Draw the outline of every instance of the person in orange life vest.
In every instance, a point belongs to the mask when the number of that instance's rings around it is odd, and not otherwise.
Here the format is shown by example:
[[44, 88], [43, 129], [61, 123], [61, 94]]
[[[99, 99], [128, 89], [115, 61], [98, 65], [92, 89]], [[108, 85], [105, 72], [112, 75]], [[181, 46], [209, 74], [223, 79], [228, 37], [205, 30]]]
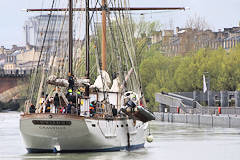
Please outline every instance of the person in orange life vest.
[[95, 112], [96, 114], [95, 107], [92, 103], [91, 103], [89, 107], [90, 112], [90, 116], [94, 116]]

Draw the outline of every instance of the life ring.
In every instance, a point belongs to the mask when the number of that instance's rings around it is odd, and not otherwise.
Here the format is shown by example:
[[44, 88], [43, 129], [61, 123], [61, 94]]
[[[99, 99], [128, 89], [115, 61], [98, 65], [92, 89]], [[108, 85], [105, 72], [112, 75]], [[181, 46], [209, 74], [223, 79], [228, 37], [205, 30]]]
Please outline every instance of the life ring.
[[139, 99], [138, 95], [134, 92], [132, 91], [127, 91], [129, 92], [125, 92], [123, 98], [126, 99], [128, 98], [137, 104], [137, 103], [139, 100]]

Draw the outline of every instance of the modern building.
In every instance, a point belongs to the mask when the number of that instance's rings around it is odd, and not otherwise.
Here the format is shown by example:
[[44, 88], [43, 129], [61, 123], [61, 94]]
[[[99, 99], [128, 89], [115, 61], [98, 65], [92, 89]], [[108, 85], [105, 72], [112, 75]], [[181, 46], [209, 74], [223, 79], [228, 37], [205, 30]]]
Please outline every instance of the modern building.
[[[26, 44], [30, 44], [36, 46], [42, 46], [43, 44], [44, 37], [45, 37], [45, 41], [44, 46], [52, 46], [56, 44], [58, 42], [63, 42], [67, 40], [69, 31], [68, 33], [69, 28], [68, 17], [67, 15], [40, 15], [33, 17], [29, 18], [29, 20], [25, 22], [24, 28], [26, 37]], [[46, 38], [45, 36], [46, 33]]]

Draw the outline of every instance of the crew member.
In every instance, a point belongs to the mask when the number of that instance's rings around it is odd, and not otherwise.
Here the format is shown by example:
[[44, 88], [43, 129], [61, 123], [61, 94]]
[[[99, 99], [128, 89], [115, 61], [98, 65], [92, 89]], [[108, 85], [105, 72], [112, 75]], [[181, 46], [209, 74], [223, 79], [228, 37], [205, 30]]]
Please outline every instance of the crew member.
[[71, 100], [70, 102], [69, 100], [69, 103], [67, 107], [67, 113], [70, 114], [71, 114], [71, 109], [73, 105]]
[[40, 114], [43, 110], [43, 106], [45, 101], [44, 95], [44, 92], [43, 91], [39, 100], [39, 104], [40, 108], [39, 107], [39, 112]]
[[72, 89], [73, 91], [74, 83], [74, 75], [72, 75], [68, 74], [71, 76], [68, 77], [69, 89]]
[[112, 113], [114, 117], [117, 116], [117, 108], [116, 110], [115, 106], [113, 106], [112, 111]]
[[54, 106], [55, 104], [56, 114], [58, 110], [60, 105], [60, 101], [58, 93], [56, 93], [54, 97]]
[[60, 113], [64, 114], [65, 112], [65, 107], [62, 106], [60, 110]]
[[35, 113], [36, 108], [35, 107], [32, 103], [29, 109], [30, 114], [31, 113]]
[[78, 89], [76, 93], [77, 93], [77, 97], [80, 98], [82, 95], [79, 89]]
[[95, 115], [94, 114], [96, 113], [95, 107], [93, 103], [91, 103], [89, 107], [90, 115], [91, 117]]
[[45, 113], [49, 113], [51, 109], [50, 102], [51, 101], [47, 100], [45, 111]]
[[66, 97], [68, 100], [69, 101], [72, 99], [70, 98], [72, 94], [72, 89], [68, 89], [68, 91], [66, 95]]

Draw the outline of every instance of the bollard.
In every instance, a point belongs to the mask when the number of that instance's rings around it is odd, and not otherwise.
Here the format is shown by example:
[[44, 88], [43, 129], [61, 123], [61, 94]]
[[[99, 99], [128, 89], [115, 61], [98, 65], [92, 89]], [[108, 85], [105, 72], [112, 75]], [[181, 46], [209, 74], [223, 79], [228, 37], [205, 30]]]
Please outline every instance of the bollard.
[[221, 107], [218, 107], [218, 114], [221, 114]]
[[178, 115], [180, 111], [180, 107], [178, 106], [177, 106], [177, 111]]

